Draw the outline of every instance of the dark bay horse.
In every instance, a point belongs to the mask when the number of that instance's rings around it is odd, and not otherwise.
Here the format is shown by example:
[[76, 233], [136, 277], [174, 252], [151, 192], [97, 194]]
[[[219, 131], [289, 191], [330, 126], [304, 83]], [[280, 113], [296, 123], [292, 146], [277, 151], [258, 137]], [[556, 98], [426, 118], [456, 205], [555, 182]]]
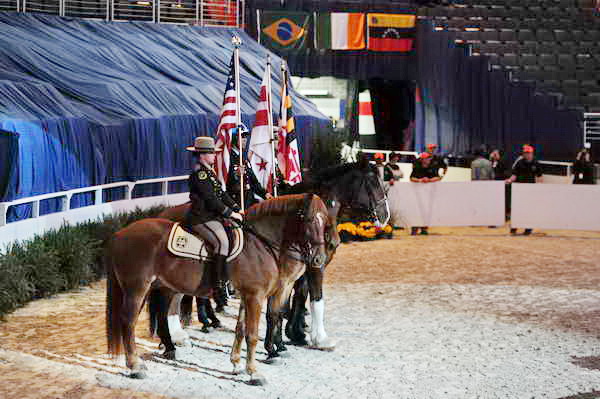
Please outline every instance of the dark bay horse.
[[[246, 222], [249, 228], [242, 253], [231, 262], [231, 280], [241, 296], [241, 302], [235, 337], [230, 358], [235, 372], [239, 371], [241, 344], [245, 336], [247, 348], [246, 370], [250, 376], [250, 383], [262, 384], [265, 379], [257, 373], [255, 357], [259, 322], [262, 304], [268, 297], [272, 298], [270, 310], [276, 318], [283, 302], [288, 298], [294, 282], [305, 272], [306, 264], [312, 267], [322, 267], [326, 259], [326, 231], [331, 231], [332, 227], [325, 205], [316, 195], [309, 194], [284, 196], [255, 205], [247, 211]], [[108, 274], [107, 285], [107, 337], [109, 354], [117, 355], [125, 351], [127, 367], [131, 370], [131, 377], [144, 378], [145, 366], [137, 354], [135, 340], [135, 325], [151, 286], [156, 281], [160, 282], [164, 303], [158, 315], [158, 333], [165, 348], [165, 355], [174, 359], [175, 348], [171, 340], [167, 324], [168, 304], [172, 296], [179, 292], [190, 295], [207, 296], [211, 293], [200, 287], [205, 268], [198, 260], [177, 257], [168, 252], [166, 242], [174, 222], [163, 219], [145, 219], [134, 223], [116, 233], [107, 244], [106, 261]], [[289, 261], [287, 257], [295, 258], [298, 253], [303, 261]], [[280, 267], [291, 264], [296, 267]]]
[[[287, 191], [295, 193], [315, 193], [325, 202], [331, 220], [336, 221], [339, 212], [348, 212], [361, 213], [383, 224], [387, 223], [390, 215], [384, 188], [376, 172], [368, 163], [355, 163], [332, 167], [313, 174], [303, 183], [294, 186]], [[304, 276], [297, 281], [294, 288], [294, 297], [286, 328], [286, 334], [293, 344], [304, 345], [308, 344], [304, 330], [304, 307], [310, 292], [312, 313], [311, 345], [317, 349], [332, 350], [336, 345], [327, 336], [324, 325], [324, 305], [322, 285], [324, 269], [308, 268]], [[189, 207], [189, 203], [165, 209], [159, 216], [174, 221], [182, 221]], [[271, 348], [274, 343], [277, 347], [277, 351], [285, 350], [281, 336], [275, 336], [275, 342], [270, 342], [268, 336], [264, 343], [270, 358], [277, 355]], [[332, 259], [339, 241], [331, 241], [327, 249], [326, 266]], [[178, 323], [171, 322], [168, 327], [179, 337], [187, 336]], [[267, 314], [268, 329], [272, 327], [273, 320]], [[171, 307], [174, 311], [179, 310], [178, 303]], [[280, 334], [281, 326], [273, 328]], [[184, 318], [190, 318], [185, 313]]]

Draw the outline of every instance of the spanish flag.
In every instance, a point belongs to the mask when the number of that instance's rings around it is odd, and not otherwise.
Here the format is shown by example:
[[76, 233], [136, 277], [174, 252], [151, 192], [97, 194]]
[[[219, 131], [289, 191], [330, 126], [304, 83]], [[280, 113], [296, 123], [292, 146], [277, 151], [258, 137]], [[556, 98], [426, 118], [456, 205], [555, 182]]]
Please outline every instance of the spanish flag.
[[407, 52], [412, 51], [415, 32], [416, 16], [411, 14], [389, 14], [371, 13], [367, 15], [368, 25], [368, 49], [372, 51], [390, 52]]

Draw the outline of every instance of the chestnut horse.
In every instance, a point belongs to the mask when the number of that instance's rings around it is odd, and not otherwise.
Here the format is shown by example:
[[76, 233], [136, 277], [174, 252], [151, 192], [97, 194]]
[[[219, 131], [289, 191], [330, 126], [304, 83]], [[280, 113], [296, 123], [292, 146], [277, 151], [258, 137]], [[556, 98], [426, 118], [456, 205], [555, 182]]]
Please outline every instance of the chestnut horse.
[[[318, 196], [308, 194], [284, 196], [252, 206], [247, 212], [246, 221], [247, 225], [244, 248], [240, 255], [230, 263], [230, 279], [242, 297], [235, 336], [230, 359], [234, 367], [234, 374], [239, 371], [241, 344], [245, 336], [247, 348], [246, 370], [250, 377], [250, 383], [263, 384], [264, 378], [257, 373], [255, 357], [259, 322], [262, 304], [268, 297], [272, 298], [270, 311], [278, 314], [283, 302], [288, 298], [294, 282], [305, 272], [306, 264], [312, 267], [322, 267], [326, 259], [326, 231], [331, 231], [331, 223], [325, 206]], [[107, 336], [109, 353], [117, 355], [125, 351], [127, 367], [131, 370], [131, 377], [143, 379], [145, 366], [137, 354], [135, 340], [135, 325], [151, 286], [155, 282], [160, 283], [166, 304], [177, 293], [207, 297], [210, 293], [200, 285], [206, 268], [196, 260], [174, 256], [167, 249], [167, 241], [173, 222], [163, 219], [146, 219], [136, 222], [116, 233], [108, 242], [106, 264], [108, 273], [107, 286]], [[171, 340], [167, 326], [168, 306], [163, 306], [158, 316], [158, 333], [165, 348], [165, 356], [174, 358], [175, 348]], [[289, 261], [296, 253], [301, 255], [302, 262]], [[292, 264], [296, 267], [281, 267]]]
[[[385, 191], [376, 171], [367, 163], [351, 163], [332, 167], [314, 173], [306, 181], [291, 188], [294, 193], [312, 192], [322, 198], [327, 207], [330, 218], [335, 223], [339, 213], [348, 212], [361, 213], [384, 225], [390, 217]], [[304, 330], [304, 312], [306, 300], [310, 292], [312, 324], [310, 342], [314, 349], [333, 350], [336, 344], [326, 335], [324, 324], [324, 303], [322, 285], [324, 277], [324, 269], [308, 268], [305, 274], [295, 283], [293, 300], [285, 333], [294, 345], [308, 345]], [[274, 319], [267, 313], [268, 332], [273, 328], [277, 333], [273, 337], [274, 343], [268, 333], [265, 339], [265, 348], [269, 354], [269, 358], [276, 357], [278, 352], [285, 350], [281, 334], [281, 317]], [[169, 328], [172, 336], [176, 336], [178, 342], [184, 341], [188, 336], [179, 323], [178, 318], [180, 297], [173, 300], [170, 309]], [[187, 203], [164, 210], [158, 217], [182, 222], [191, 204]], [[339, 243], [337, 231], [332, 231], [329, 236], [336, 238], [328, 241], [326, 266], [331, 261]], [[190, 318], [190, 314], [182, 314], [183, 318]], [[272, 326], [275, 321], [279, 326]], [[278, 346], [275, 351], [273, 345]], [[191, 307], [186, 311], [191, 312]]]

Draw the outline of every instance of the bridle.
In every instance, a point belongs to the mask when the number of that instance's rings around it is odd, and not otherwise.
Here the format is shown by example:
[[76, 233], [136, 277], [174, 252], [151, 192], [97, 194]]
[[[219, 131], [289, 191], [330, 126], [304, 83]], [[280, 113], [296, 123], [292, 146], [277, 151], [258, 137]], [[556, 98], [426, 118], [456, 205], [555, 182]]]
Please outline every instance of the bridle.
[[[368, 185], [368, 172], [363, 174], [359, 184], [353, 185], [353, 190], [350, 197], [350, 201], [342, 201], [347, 208], [363, 211], [375, 220], [380, 222], [383, 225], [387, 223], [389, 219], [389, 206], [387, 202], [387, 196], [378, 178], [376, 183], [380, 186], [383, 196], [381, 199], [377, 200], [372, 188]], [[388, 219], [384, 221], [380, 221], [376, 210], [383, 204], [385, 204], [388, 214]], [[367, 205], [364, 204], [356, 200], [356, 199], [363, 188], [364, 187], [369, 200]]]
[[[308, 267], [312, 266], [313, 261], [317, 260], [317, 263], [323, 263], [320, 267], [324, 266], [325, 260], [313, 259], [313, 252], [316, 247], [327, 245], [324, 241], [311, 242], [310, 238], [307, 234], [307, 227], [310, 223], [314, 223], [315, 218], [308, 218], [311, 204], [313, 198], [313, 194], [305, 194], [302, 207], [298, 209], [295, 215], [296, 220], [294, 232], [294, 239], [301, 237], [304, 239], [299, 242], [295, 242], [289, 243], [290, 240], [277, 244], [257, 231], [253, 226], [245, 222], [236, 222], [247, 232], [253, 235], [263, 242], [279, 265], [282, 254], [282, 249], [285, 249], [287, 256], [297, 261], [301, 261]], [[301, 256], [294, 256], [296, 252]]]

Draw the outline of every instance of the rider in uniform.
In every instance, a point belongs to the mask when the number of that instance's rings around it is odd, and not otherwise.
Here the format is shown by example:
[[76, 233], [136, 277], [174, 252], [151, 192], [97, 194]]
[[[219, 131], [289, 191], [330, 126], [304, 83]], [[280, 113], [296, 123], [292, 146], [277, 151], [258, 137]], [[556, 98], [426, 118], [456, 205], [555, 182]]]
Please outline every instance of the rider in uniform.
[[215, 268], [212, 281], [208, 280], [214, 288], [222, 288], [228, 279], [226, 260], [229, 253], [229, 240], [223, 226], [223, 220], [229, 218], [242, 221], [244, 217], [239, 213], [240, 208], [230, 196], [222, 190], [221, 185], [213, 169], [215, 158], [215, 144], [212, 137], [196, 137], [193, 146], [185, 148], [193, 153], [196, 160], [193, 171], [189, 178], [189, 183], [191, 207], [186, 215], [185, 222], [190, 228], [202, 238], [209, 242], [213, 249], [215, 260]]
[[[244, 167], [240, 169], [239, 164], [240, 156], [237, 142], [238, 133], [233, 134], [231, 157], [230, 164], [231, 164], [227, 183], [227, 192], [236, 203], [241, 203], [240, 198], [240, 176], [243, 172], [244, 178], [244, 203], [245, 209], [263, 200], [273, 198], [262, 186], [256, 177], [250, 164], [247, 158], [244, 158]], [[242, 150], [246, 145], [246, 139], [249, 134], [247, 130], [242, 130]]]

